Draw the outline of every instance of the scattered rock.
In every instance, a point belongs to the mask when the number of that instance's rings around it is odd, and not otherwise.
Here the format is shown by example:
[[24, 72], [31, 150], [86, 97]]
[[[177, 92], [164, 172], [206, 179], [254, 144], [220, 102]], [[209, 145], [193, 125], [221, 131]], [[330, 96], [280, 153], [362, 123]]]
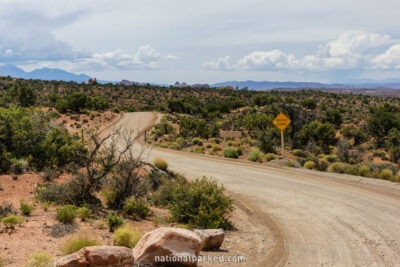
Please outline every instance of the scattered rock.
[[197, 266], [197, 262], [193, 259], [199, 255], [202, 247], [202, 243], [200, 237], [195, 233], [186, 229], [165, 227], [163, 228], [159, 228], [145, 234], [139, 241], [133, 251], [135, 262], [139, 264], [152, 264], [165, 266], [168, 259], [176, 258], [176, 262], [169, 261], [170, 265], [177, 266]]
[[109, 246], [94, 246], [83, 248], [77, 252], [61, 258], [56, 261], [55, 264], [56, 267], [93, 267], [97, 266], [106, 267], [132, 267], [134, 263], [133, 253], [131, 249], [125, 247]]
[[83, 253], [85, 254], [86, 258], [89, 263], [89, 266], [99, 266], [132, 267], [134, 263], [133, 251], [130, 248], [114, 246], [95, 246], [91, 247], [87, 247], [82, 249]]
[[203, 249], [208, 250], [218, 250], [221, 246], [224, 241], [225, 234], [223, 230], [221, 229], [207, 229], [203, 230], [195, 230], [195, 233], [197, 233], [201, 239], [203, 243]]
[[54, 224], [56, 225], [49, 226], [45, 226], [41, 229], [45, 230], [49, 229], [51, 230], [47, 233], [52, 237], [54, 237], [58, 238], [63, 237], [68, 234], [70, 234], [74, 232], [76, 228], [76, 226], [69, 224]]
[[88, 266], [88, 262], [85, 257], [84, 253], [81, 252], [83, 251], [79, 251], [61, 258], [55, 261], [55, 267], [86, 267]]

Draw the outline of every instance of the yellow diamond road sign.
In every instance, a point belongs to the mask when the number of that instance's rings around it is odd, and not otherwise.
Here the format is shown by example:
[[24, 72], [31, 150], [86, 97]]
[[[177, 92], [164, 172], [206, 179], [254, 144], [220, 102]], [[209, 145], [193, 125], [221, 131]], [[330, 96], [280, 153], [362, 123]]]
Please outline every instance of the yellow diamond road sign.
[[291, 123], [291, 121], [287, 116], [282, 113], [280, 113], [273, 121], [273, 123], [276, 127], [282, 131]]

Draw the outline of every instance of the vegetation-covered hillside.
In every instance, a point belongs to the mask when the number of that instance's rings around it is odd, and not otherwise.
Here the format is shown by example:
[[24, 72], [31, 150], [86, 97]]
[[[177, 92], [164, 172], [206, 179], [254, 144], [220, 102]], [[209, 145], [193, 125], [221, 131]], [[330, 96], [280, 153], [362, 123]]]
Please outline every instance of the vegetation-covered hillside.
[[[115, 112], [127, 111], [155, 110], [167, 114], [148, 137], [148, 141], [159, 146], [202, 153], [214, 154], [227, 157], [242, 158], [261, 162], [276, 158], [280, 141], [280, 132], [271, 122], [279, 112], [283, 112], [293, 121], [285, 131], [285, 143], [288, 156], [295, 158], [303, 165], [307, 162], [306, 167], [324, 170], [337, 168], [339, 172], [362, 174], [359, 170], [362, 164], [369, 168], [369, 175], [379, 177], [383, 169], [390, 169], [392, 173], [391, 179], [396, 180], [395, 174], [400, 156], [400, 100], [392, 96], [387, 98], [347, 94], [336, 94], [313, 90], [291, 91], [263, 91], [234, 90], [230, 88], [211, 88], [207, 89], [162, 87], [153, 86], [100, 84], [79, 84], [71, 82], [41, 81], [35, 80], [24, 81], [3, 77], [0, 81], [1, 106], [16, 109], [29, 106], [32, 113], [40, 108], [47, 107], [54, 111], [52, 116], [73, 116], [78, 113], [90, 114], [95, 111], [111, 110]], [[242, 136], [226, 140], [221, 139], [221, 131], [240, 131]], [[3, 145], [3, 155], [10, 149]]]

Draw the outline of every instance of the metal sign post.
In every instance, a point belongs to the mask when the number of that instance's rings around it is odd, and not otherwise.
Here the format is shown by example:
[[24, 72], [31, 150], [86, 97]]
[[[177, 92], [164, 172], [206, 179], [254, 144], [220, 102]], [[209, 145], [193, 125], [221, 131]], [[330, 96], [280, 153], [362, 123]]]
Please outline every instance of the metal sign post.
[[282, 113], [281, 113], [273, 120], [273, 124], [281, 131], [281, 152], [282, 160], [284, 157], [284, 131], [287, 126], [290, 125], [291, 121], [287, 116]]

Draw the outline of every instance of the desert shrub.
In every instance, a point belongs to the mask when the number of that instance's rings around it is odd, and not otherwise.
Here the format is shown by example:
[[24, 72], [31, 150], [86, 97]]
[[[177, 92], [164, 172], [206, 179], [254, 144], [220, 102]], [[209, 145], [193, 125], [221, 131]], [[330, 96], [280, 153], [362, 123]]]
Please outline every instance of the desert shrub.
[[259, 150], [261, 149], [256, 148], [252, 148], [249, 153], [248, 160], [255, 162], [262, 162], [264, 154], [264, 153]]
[[210, 141], [212, 143], [219, 144], [223, 141], [219, 138], [211, 138]]
[[381, 163], [367, 162], [367, 163], [362, 164], [367, 166], [372, 170], [373, 174], [375, 172], [376, 175], [372, 177], [377, 178], [379, 178], [379, 175], [382, 170], [387, 169], [391, 170], [393, 174], [397, 172], [397, 169], [395, 165], [388, 163]]
[[43, 174], [40, 175], [42, 179], [44, 179], [46, 181], [50, 181], [60, 176], [60, 171], [54, 168], [44, 168], [43, 170]]
[[0, 267], [4, 267], [5, 265], [5, 264], [2, 258], [0, 256]]
[[338, 161], [338, 157], [335, 155], [327, 155], [326, 158], [327, 161], [331, 163], [337, 162]]
[[236, 149], [237, 148], [231, 147], [227, 147], [229, 148], [225, 148], [224, 151], [224, 157], [233, 158], [238, 158], [238, 153]]
[[45, 202], [41, 203], [40, 207], [45, 211], [46, 211], [50, 208], [51, 204], [50, 202]]
[[179, 186], [184, 186], [185, 183], [186, 185], [186, 181], [183, 177], [179, 177], [176, 179], [167, 181], [160, 186], [157, 191], [154, 192], [151, 196], [152, 203], [153, 203], [157, 206], [163, 207], [167, 207], [171, 205], [172, 204], [174, 200], [175, 192]]
[[36, 253], [29, 257], [29, 258], [27, 261], [25, 266], [28, 267], [52, 267], [53, 265], [53, 257], [52, 257], [46, 253]]
[[200, 154], [204, 153], [204, 147], [202, 146], [196, 146], [195, 148], [194, 146], [193, 152], [196, 153], [200, 153]]
[[345, 169], [345, 164], [337, 162], [335, 162], [331, 164], [328, 168], [328, 172], [343, 173], [344, 173]]
[[0, 218], [6, 217], [8, 214], [13, 212], [13, 208], [11, 203], [5, 202], [3, 202], [0, 206]]
[[116, 230], [112, 237], [114, 241], [114, 244], [118, 246], [122, 246], [130, 248], [134, 248], [139, 241], [143, 234], [139, 232], [130, 230], [130, 229], [126, 227], [122, 227], [117, 229]]
[[72, 224], [77, 216], [77, 209], [75, 206], [71, 205], [65, 205], [57, 210], [56, 217], [56, 219], [62, 223], [67, 224]]
[[379, 177], [379, 178], [387, 180], [390, 180], [393, 174], [393, 171], [389, 169], [384, 169], [380, 172]]
[[316, 165], [315, 162], [311, 161], [308, 161], [304, 163], [303, 167], [307, 169], [314, 169]]
[[100, 243], [95, 240], [91, 238], [86, 234], [79, 234], [78, 236], [72, 237], [66, 240], [63, 245], [61, 249], [64, 255], [68, 255], [78, 251], [85, 247], [102, 245]]
[[180, 185], [175, 189], [174, 194], [173, 201], [171, 205], [171, 213], [176, 221], [204, 228], [229, 228], [231, 224], [227, 217], [228, 213], [233, 210], [233, 199], [225, 194], [225, 189], [217, 184], [216, 180], [203, 177], [202, 179], [198, 179], [185, 185]]
[[358, 172], [360, 176], [369, 177], [371, 174], [371, 170], [368, 166], [364, 165], [362, 165], [361, 167], [360, 165]]
[[104, 199], [107, 205], [109, 206], [114, 205], [112, 204], [116, 202], [116, 191], [110, 186], [104, 186], [101, 190], [100, 194]]
[[212, 147], [212, 151], [215, 152], [222, 150], [221, 149], [221, 147], [217, 144], [213, 144]]
[[319, 159], [318, 162], [318, 170], [321, 171], [325, 171], [327, 170], [329, 166], [329, 162], [327, 160], [323, 159]]
[[28, 169], [29, 165], [26, 159], [11, 159], [11, 160], [10, 172], [17, 175], [21, 174]]
[[203, 144], [203, 143], [202, 139], [196, 137], [192, 139], [192, 143], [195, 145], [197, 145], [202, 146]]
[[230, 147], [235, 145], [235, 141], [231, 140], [230, 140], [228, 141], [227, 142], [227, 146]]
[[296, 150], [293, 150], [292, 154], [293, 152], [293, 156], [294, 155], [298, 157], [308, 157], [309, 153], [306, 151], [298, 149], [294, 149]]
[[264, 159], [268, 162], [277, 158], [278, 157], [274, 154], [272, 153], [268, 153], [264, 155]]
[[23, 215], [28, 216], [29, 216], [34, 209], [34, 207], [28, 204], [24, 201], [22, 200], [20, 203], [20, 210]]
[[349, 165], [351, 166], [347, 165], [346, 164], [344, 172], [345, 174], [354, 175], [359, 175], [357, 166]]
[[392, 176], [390, 180], [393, 182], [400, 182], [400, 170], [396, 175]]
[[84, 221], [90, 217], [92, 213], [93, 212], [89, 209], [85, 207], [81, 207], [77, 209], [77, 214], [79, 218], [83, 221]]
[[109, 214], [108, 218], [107, 216], [107, 221], [110, 233], [111, 232], [112, 232], [116, 229], [124, 224], [124, 223], [123, 219], [119, 217], [115, 214]]
[[295, 167], [295, 164], [291, 161], [290, 160], [287, 162], [287, 166], [290, 167]]
[[153, 162], [156, 167], [162, 170], [166, 171], [168, 168], [168, 164], [166, 160], [165, 162], [165, 160], [161, 158], [158, 158]]
[[169, 180], [169, 178], [167, 174], [161, 171], [160, 171], [153, 169], [152, 169], [150, 173], [147, 175], [146, 180], [148, 182], [150, 189], [154, 190], [154, 191], [156, 190], [163, 184], [167, 181]]
[[46, 184], [38, 186], [35, 190], [35, 198], [42, 202], [52, 202], [60, 204], [76, 204], [76, 205], [80, 204], [80, 197], [79, 193], [80, 191], [76, 184], [70, 183], [64, 184]]
[[135, 218], [136, 219], [141, 219], [146, 217], [150, 212], [151, 211], [149, 207], [143, 199], [140, 199], [136, 200], [132, 198], [125, 200], [123, 207], [123, 211], [126, 216], [131, 216]]
[[9, 228], [14, 229], [17, 224], [21, 224], [22, 222], [22, 218], [18, 216], [14, 215], [9, 215], [1, 220], [5, 227]]

